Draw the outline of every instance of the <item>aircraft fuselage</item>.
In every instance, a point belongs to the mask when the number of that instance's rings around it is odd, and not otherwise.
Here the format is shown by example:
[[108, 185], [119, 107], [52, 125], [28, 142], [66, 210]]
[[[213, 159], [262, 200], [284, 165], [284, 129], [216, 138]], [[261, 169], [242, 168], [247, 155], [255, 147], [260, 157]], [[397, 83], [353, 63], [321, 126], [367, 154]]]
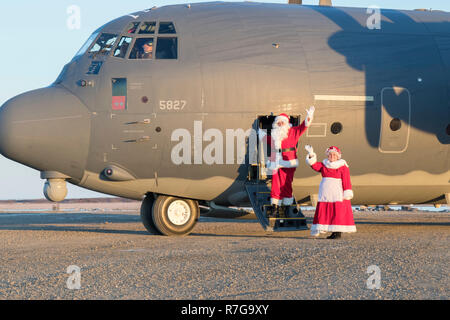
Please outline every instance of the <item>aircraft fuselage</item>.
[[[316, 111], [313, 124], [300, 139], [298, 150], [300, 165], [295, 173], [294, 192], [296, 199], [307, 201], [309, 196], [317, 193], [321, 177], [305, 164], [303, 146], [310, 143], [321, 159], [328, 145], [338, 145], [350, 167], [355, 204], [443, 203], [450, 190], [449, 158], [450, 13], [382, 10], [381, 29], [369, 29], [366, 24], [369, 17], [365, 9], [247, 3], [212, 3], [170, 6], [139, 12], [116, 19], [96, 31], [89, 46], [69, 63], [51, 87], [8, 101], [2, 109], [18, 108], [2, 112], [1, 136], [16, 137], [0, 148], [5, 156], [43, 172], [58, 172], [72, 183], [86, 188], [127, 198], [142, 199], [146, 194], [153, 193], [214, 202], [221, 205], [248, 205], [249, 201], [244, 187], [248, 173], [248, 144], [240, 142], [242, 135], [256, 129], [258, 117], [285, 112], [303, 121], [306, 108], [314, 104]], [[140, 38], [151, 38], [156, 48], [152, 59], [132, 59], [133, 47]], [[140, 34], [128, 28], [133, 23], [155, 22], [155, 33]], [[166, 41], [176, 45], [176, 53], [170, 58], [158, 57], [158, 46]], [[91, 52], [96, 42], [104, 34], [115, 36], [114, 42], [103, 50]], [[124, 171], [118, 179], [111, 179], [103, 175], [108, 166]], [[176, 31], [172, 33], [161, 32], [160, 23], [172, 22]], [[129, 45], [121, 53], [119, 46], [127, 41]], [[27, 111], [35, 104], [33, 115]]]

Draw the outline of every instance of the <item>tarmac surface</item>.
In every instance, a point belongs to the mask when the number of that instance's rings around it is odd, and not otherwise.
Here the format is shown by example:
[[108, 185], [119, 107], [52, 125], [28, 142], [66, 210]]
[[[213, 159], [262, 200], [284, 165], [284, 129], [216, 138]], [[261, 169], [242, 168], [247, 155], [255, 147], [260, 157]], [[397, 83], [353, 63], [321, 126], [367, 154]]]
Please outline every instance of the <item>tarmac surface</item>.
[[[309, 231], [278, 233], [266, 233], [256, 220], [243, 219], [235, 220], [201, 217], [192, 233], [184, 237], [170, 237], [151, 235], [144, 229], [137, 211], [96, 212], [12, 212], [0, 213], [0, 299], [157, 299], [162, 300], [185, 299], [269, 300], [332, 299], [425, 299], [448, 300], [450, 296], [450, 212], [354, 212], [358, 233], [344, 235], [340, 240], [329, 240], [324, 236], [312, 238]], [[313, 212], [304, 212], [311, 225]]]

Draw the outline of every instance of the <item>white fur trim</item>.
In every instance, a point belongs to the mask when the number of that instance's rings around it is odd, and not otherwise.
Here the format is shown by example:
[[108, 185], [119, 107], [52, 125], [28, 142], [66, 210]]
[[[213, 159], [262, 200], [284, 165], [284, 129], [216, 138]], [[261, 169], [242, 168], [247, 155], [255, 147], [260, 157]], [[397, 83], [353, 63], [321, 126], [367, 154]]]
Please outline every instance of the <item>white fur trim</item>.
[[[317, 155], [314, 153], [310, 154], [309, 153], [306, 157], [306, 165], [307, 163], [310, 167], [311, 166], [317, 162]], [[311, 154], [311, 158], [309, 157]]]
[[321, 182], [319, 187], [318, 202], [343, 202], [343, 197], [342, 180], [336, 178], [324, 177]]
[[345, 165], [346, 166], [348, 167], [348, 165], [345, 160], [341, 159], [336, 161], [331, 162], [327, 159], [325, 159], [321, 162], [328, 168], [333, 169], [337, 169]]
[[275, 124], [279, 121], [281, 120], [282, 121], [287, 124], [289, 123], [289, 119], [288, 118], [284, 116], [279, 115], [277, 116], [276, 116], [273, 123], [275, 123]]
[[274, 198], [271, 198], [271, 204], [274, 205], [272, 204], [279, 205], [282, 201], [282, 200]]
[[338, 147], [331, 147], [327, 149], [325, 153], [326, 153], [327, 157], [330, 153], [336, 153], [338, 155], [338, 159], [341, 159], [341, 152], [336, 148]]
[[294, 198], [292, 197], [290, 198], [283, 198], [282, 203], [284, 205], [289, 206], [293, 204]]
[[346, 200], [351, 200], [354, 196], [354, 194], [352, 190], [350, 189], [346, 190], [344, 190], [343, 197]]
[[280, 167], [289, 168], [294, 168], [298, 167], [299, 163], [298, 159], [286, 160], [281, 159], [279, 163], [280, 165]]
[[267, 161], [266, 166], [267, 169], [272, 170], [277, 170], [279, 166], [277, 166], [276, 162], [272, 161]]
[[320, 230], [314, 229], [316, 230], [311, 230], [311, 235], [315, 237], [320, 236], [318, 235], [323, 234], [327, 232], [325, 231]]
[[313, 224], [311, 227], [311, 235], [315, 236], [318, 232], [356, 232], [356, 226], [354, 225], [329, 225]]

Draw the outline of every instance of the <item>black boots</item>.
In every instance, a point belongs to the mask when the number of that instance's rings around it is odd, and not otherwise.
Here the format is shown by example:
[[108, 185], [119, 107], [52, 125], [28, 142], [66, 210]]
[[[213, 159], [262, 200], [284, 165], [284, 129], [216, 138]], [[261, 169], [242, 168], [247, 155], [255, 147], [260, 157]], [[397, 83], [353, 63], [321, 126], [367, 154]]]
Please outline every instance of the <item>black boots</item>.
[[289, 206], [283, 205], [281, 209], [280, 216], [282, 218], [286, 218], [288, 215]]
[[274, 204], [272, 204], [272, 210], [271, 215], [270, 217], [274, 218], [278, 218], [280, 215], [280, 207], [278, 205]]
[[271, 212], [267, 215], [271, 218], [285, 218], [287, 217], [287, 213], [289, 209], [289, 206], [281, 206], [274, 204], [272, 204], [271, 208]]
[[341, 238], [342, 233], [340, 232], [334, 232], [329, 236], [328, 235], [327, 239], [337, 239]]

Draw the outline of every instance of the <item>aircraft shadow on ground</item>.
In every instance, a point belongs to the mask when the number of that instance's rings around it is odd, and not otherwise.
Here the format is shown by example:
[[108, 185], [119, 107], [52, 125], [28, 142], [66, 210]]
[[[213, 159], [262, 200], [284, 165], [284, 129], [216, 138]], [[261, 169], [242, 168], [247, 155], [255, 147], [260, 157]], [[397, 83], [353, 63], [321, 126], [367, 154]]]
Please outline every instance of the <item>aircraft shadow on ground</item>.
[[[30, 221], [23, 217], [20, 221], [10, 222], [0, 225], [0, 230], [17, 231], [44, 231], [67, 232], [83, 232], [109, 234], [151, 235], [147, 230], [105, 229], [93, 226], [83, 226], [81, 225], [97, 224], [140, 223], [140, 218], [135, 215], [113, 215], [116, 219], [112, 218], [102, 219], [96, 218], [89, 221], [74, 220], [73, 218], [61, 219], [61, 217], [51, 219], [44, 221], [34, 218]], [[244, 237], [251, 238], [272, 238], [295, 239], [310, 239], [309, 234], [309, 230], [297, 231], [295, 232], [303, 233], [307, 232], [308, 236], [284, 236], [276, 232], [264, 234], [246, 234], [244, 229], [242, 234], [222, 234], [194, 232], [188, 236], [201, 237], [221, 237], [240, 238]], [[379, 225], [405, 227], [410, 227], [415, 226], [419, 227], [423, 226], [430, 227], [450, 227], [450, 222], [440, 221], [427, 222], [409, 221], [368, 221], [355, 219], [356, 226], [360, 225], [373, 226]], [[207, 218], [198, 222], [202, 224], [221, 223], [258, 224], [258, 220], [242, 219]], [[307, 217], [307, 223], [310, 228], [313, 221], [313, 217]]]
[[92, 233], [115, 234], [120, 234], [141, 235], [151, 235], [147, 231], [127, 230], [102, 229], [98, 228], [93, 228], [74, 226], [75, 227], [65, 226], [43, 225], [40, 226], [26, 225], [22, 226], [0, 227], [0, 231], [2, 230], [15, 231], [45, 231], [68, 232], [87, 232]]
[[106, 214], [101, 217], [89, 214], [66, 214], [57, 213], [42, 215], [36, 214], [36, 216], [25, 216], [21, 217], [17, 220], [10, 221], [18, 216], [12, 217], [2, 217], [1, 221], [0, 230], [23, 231], [31, 230], [36, 231], [81, 232], [107, 233], [114, 234], [128, 234], [149, 235], [147, 231], [124, 230], [110, 229], [105, 229], [97, 227], [84, 226], [82, 225], [103, 224], [117, 224], [138, 223], [141, 221], [139, 215], [130, 215], [120, 214], [108, 215]]

